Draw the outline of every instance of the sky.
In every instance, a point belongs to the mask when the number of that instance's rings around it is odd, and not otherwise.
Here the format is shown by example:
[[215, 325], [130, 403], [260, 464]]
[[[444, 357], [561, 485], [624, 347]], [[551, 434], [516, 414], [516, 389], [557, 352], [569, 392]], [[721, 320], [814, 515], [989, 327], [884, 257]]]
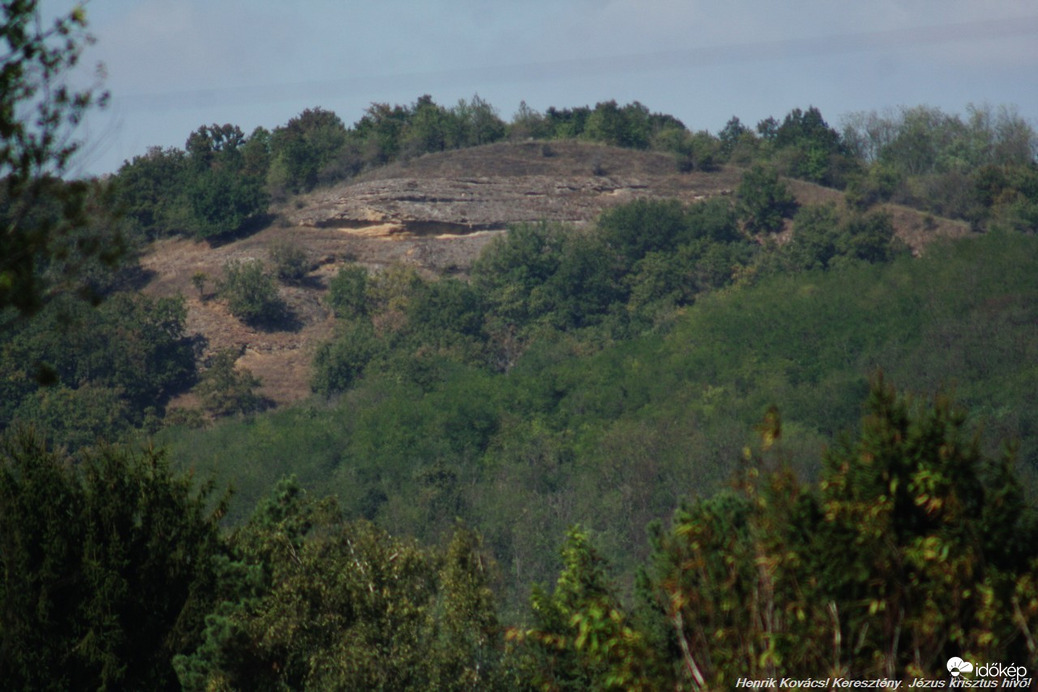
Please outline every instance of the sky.
[[[835, 128], [849, 113], [926, 105], [961, 114], [969, 104], [1011, 107], [1038, 127], [1038, 5], [1031, 0], [873, 0], [855, 3], [826, 0], [304, 0], [94, 0], [86, 5], [90, 31], [97, 39], [82, 57], [83, 80], [102, 62], [110, 105], [90, 115], [76, 136], [84, 142], [74, 173], [101, 176], [154, 146], [182, 148], [189, 134], [201, 125], [233, 123], [249, 134], [258, 125], [272, 130], [309, 107], [334, 110], [348, 127], [373, 103], [409, 104], [425, 93], [445, 107], [478, 94], [508, 121], [523, 101], [536, 110], [639, 101], [653, 111], [674, 115], [692, 130], [719, 131], [733, 115], [751, 126], [770, 116], [780, 119], [793, 108], [817, 107]], [[67, 11], [72, 2], [42, 0], [45, 12]]]

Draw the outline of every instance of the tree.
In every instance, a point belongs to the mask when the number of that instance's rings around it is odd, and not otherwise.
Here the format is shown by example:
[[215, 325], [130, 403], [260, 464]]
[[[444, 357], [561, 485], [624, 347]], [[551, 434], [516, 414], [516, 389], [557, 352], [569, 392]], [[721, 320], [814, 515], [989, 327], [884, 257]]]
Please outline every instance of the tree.
[[134, 231], [146, 238], [155, 238], [187, 231], [191, 225], [190, 210], [184, 193], [187, 174], [185, 151], [175, 148], [150, 147], [146, 153], [122, 164], [114, 179], [115, 197], [120, 211], [130, 222]]
[[[34, 422], [36, 414], [44, 414], [57, 425], [44, 431], [52, 443], [76, 445], [73, 440], [92, 444], [97, 441], [96, 433], [120, 434], [159, 412], [170, 397], [193, 384], [195, 372], [195, 341], [185, 334], [186, 312], [181, 298], [152, 299], [140, 294], [116, 293], [96, 308], [66, 295], [56, 299], [22, 325], [8, 332], [0, 344], [0, 384], [4, 406], [0, 406], [0, 428], [17, 419]], [[41, 385], [54, 385], [54, 392], [41, 391]]]
[[586, 531], [574, 526], [569, 532], [562, 553], [564, 567], [552, 594], [536, 587], [530, 597], [535, 626], [523, 631], [513, 631], [510, 635], [522, 643], [526, 657], [525, 666], [531, 673], [535, 684], [544, 689], [615, 689], [640, 690], [663, 689], [653, 683], [653, 671], [657, 661], [644, 636], [632, 626], [618, 599], [607, 575], [605, 562], [591, 545]]
[[212, 586], [219, 543], [219, 521], [226, 503], [211, 501], [211, 485], [200, 488], [190, 477], [174, 474], [164, 456], [152, 450], [136, 453], [111, 447], [70, 457], [47, 451], [37, 437], [25, 432], [0, 440], [0, 612], [4, 613], [0, 636], [0, 667], [5, 673], [5, 686], [15, 689], [173, 689], [177, 686], [171, 658], [194, 648], [209, 606], [205, 594]]
[[232, 314], [247, 323], [255, 325], [272, 326], [285, 319], [288, 313], [288, 307], [281, 298], [274, 282], [264, 268], [263, 263], [257, 260], [245, 261], [233, 260], [224, 265], [224, 278], [219, 287], [219, 294], [227, 300], [228, 306]]
[[426, 284], [408, 307], [409, 320], [432, 332], [448, 330], [469, 336], [480, 336], [483, 324], [483, 309], [481, 297], [468, 283], [451, 278], [446, 278]]
[[898, 252], [903, 250], [905, 246], [896, 236], [890, 214], [882, 212], [875, 212], [869, 214], [852, 216], [844, 225], [844, 237], [840, 249], [844, 255], [871, 263], [879, 263], [891, 260]]
[[549, 128], [544, 116], [534, 109], [530, 108], [525, 101], [521, 101], [517, 110], [508, 128], [509, 136], [512, 140], [542, 139], [549, 137]]
[[380, 345], [370, 321], [365, 318], [343, 325], [333, 340], [322, 345], [315, 355], [313, 363], [314, 376], [311, 385], [314, 391], [327, 395], [348, 390], [361, 375], [368, 364], [380, 350]]
[[247, 140], [241, 128], [230, 124], [200, 127], [189, 136], [186, 145], [186, 166], [185, 195], [192, 217], [194, 231], [199, 237], [208, 238], [236, 232], [248, 221], [257, 217], [266, 211], [269, 200], [263, 188], [264, 180], [262, 173], [245, 174], [245, 160], [243, 154]]
[[233, 534], [227, 598], [208, 619], [204, 639], [194, 652], [175, 659], [181, 683], [187, 689], [441, 689], [446, 690], [505, 689], [500, 672], [502, 642], [487, 584], [488, 563], [475, 536], [460, 526], [445, 555], [407, 540], [396, 539], [366, 521], [347, 521], [333, 501], [314, 502], [292, 478], [280, 482], [246, 525]]
[[751, 130], [743, 125], [738, 117], [734, 116], [726, 123], [724, 128], [718, 133], [718, 138], [720, 142], [720, 155], [726, 160], [730, 158], [733, 152], [744, 136], [752, 134]]
[[430, 95], [422, 95], [412, 107], [401, 140], [401, 148], [404, 156], [417, 156], [422, 154], [443, 151], [448, 147], [448, 126], [449, 114], [447, 110], [435, 103]]
[[638, 200], [612, 208], [603, 213], [597, 223], [598, 232], [603, 241], [624, 259], [625, 265], [630, 266], [649, 252], [672, 250], [687, 234], [688, 227], [685, 207], [676, 199], [666, 200]]
[[844, 187], [846, 180], [846, 175], [855, 165], [839, 133], [828, 125], [817, 108], [811, 107], [804, 111], [798, 108], [790, 112], [774, 132], [773, 144], [776, 161], [787, 175], [835, 187]]
[[806, 206], [800, 209], [794, 217], [794, 234], [784, 250], [796, 268], [808, 270], [827, 268], [831, 260], [841, 252], [841, 234], [840, 227], [842, 222], [839, 212], [834, 204]]
[[967, 415], [943, 395], [926, 406], [898, 394], [878, 376], [873, 382], [859, 433], [845, 438], [826, 453], [818, 485], [801, 483], [781, 451], [781, 426], [777, 411], [771, 410], [759, 429], [762, 439], [760, 452], [747, 452], [748, 465], [735, 491], [689, 505], [676, 512], [671, 529], [654, 528], [654, 564], [650, 580], [656, 591], [657, 614], [669, 623], [678, 678], [696, 689], [730, 688], [738, 678], [828, 676], [854, 678], [932, 677], [946, 674], [945, 663], [954, 655], [971, 660], [1037, 663], [1032, 637], [1038, 618], [1033, 571], [1038, 564], [1038, 523], [1014, 475], [1012, 457], [986, 458], [966, 423]]
[[237, 414], [247, 414], [262, 410], [265, 403], [264, 399], [255, 393], [255, 389], [262, 383], [247, 369], [234, 367], [238, 356], [230, 349], [223, 349], [211, 357], [196, 389], [206, 410], [216, 416], [225, 416]]
[[385, 103], [373, 103], [365, 112], [364, 116], [353, 126], [351, 136], [358, 141], [363, 165], [378, 165], [391, 161], [399, 155], [404, 131], [410, 118], [410, 110], [402, 106], [391, 106]]
[[482, 145], [497, 141], [505, 137], [506, 125], [497, 114], [494, 108], [477, 94], [468, 102], [462, 99], [448, 114], [452, 122], [447, 144], [449, 148], [457, 148]]
[[334, 278], [329, 281], [328, 294], [326, 300], [338, 318], [351, 319], [366, 316], [368, 312], [368, 301], [367, 292], [368, 272], [363, 267], [355, 265], [341, 267]]
[[588, 116], [581, 135], [591, 140], [622, 147], [643, 149], [647, 148], [654, 133], [652, 127], [652, 117], [646, 107], [637, 101], [619, 108], [615, 100], [598, 103], [595, 108]]
[[[12, 306], [22, 315], [37, 311], [51, 294], [76, 283], [78, 265], [96, 258], [111, 266], [121, 257], [122, 246], [103, 229], [88, 227], [86, 207], [90, 186], [87, 182], [57, 183], [80, 145], [71, 138], [75, 127], [90, 108], [107, 100], [92, 88], [76, 90], [64, 81], [64, 74], [78, 63], [84, 47], [93, 41], [86, 31], [86, 17], [82, 5], [44, 26], [37, 0], [4, 3], [0, 36], [0, 228], [0, 310]], [[78, 255], [56, 285], [43, 278], [43, 271], [50, 261], [68, 252], [63, 240], [77, 234]], [[36, 214], [39, 204], [55, 200], [59, 214], [43, 217]]]
[[739, 202], [740, 215], [747, 230], [752, 233], [775, 232], [781, 230], [784, 219], [792, 216], [797, 207], [797, 202], [786, 186], [780, 179], [776, 170], [759, 165], [755, 165], [744, 174], [737, 191]]
[[271, 162], [269, 182], [279, 194], [285, 192], [296, 193], [311, 190], [317, 185], [326, 169], [346, 143], [347, 131], [341, 120], [334, 112], [316, 108], [304, 110], [300, 115], [293, 118], [283, 127], [276, 128], [270, 138]]

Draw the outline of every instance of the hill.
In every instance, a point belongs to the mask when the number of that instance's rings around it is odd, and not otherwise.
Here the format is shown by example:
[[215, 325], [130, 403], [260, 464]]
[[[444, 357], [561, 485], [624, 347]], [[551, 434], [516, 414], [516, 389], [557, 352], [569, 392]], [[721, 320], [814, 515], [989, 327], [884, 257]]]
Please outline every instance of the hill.
[[[188, 313], [187, 330], [204, 335], [210, 352], [230, 347], [243, 355], [238, 363], [262, 379], [261, 394], [278, 405], [299, 401], [309, 395], [310, 364], [315, 347], [332, 335], [334, 320], [322, 300], [329, 279], [343, 266], [355, 262], [374, 270], [397, 264], [411, 265], [425, 275], [464, 275], [484, 246], [511, 224], [545, 220], [583, 226], [606, 209], [636, 199], [675, 198], [688, 203], [731, 194], [741, 181], [742, 169], [727, 165], [710, 172], [679, 172], [671, 155], [576, 141], [498, 143], [417, 157], [378, 168], [354, 179], [289, 199], [275, 208], [273, 221], [256, 233], [220, 244], [180, 238], [156, 241], [140, 260], [149, 278], [143, 292], [158, 296], [185, 295]], [[292, 328], [276, 332], [242, 325], [211, 293], [227, 261], [268, 258], [271, 244], [287, 239], [304, 250], [311, 268], [303, 282], [279, 288], [294, 317]], [[930, 238], [967, 233], [966, 224], [934, 218], [904, 207], [886, 205], [899, 235], [918, 253]], [[801, 204], [842, 203], [842, 192], [792, 179], [787, 183]], [[197, 291], [192, 279], [200, 273], [206, 276], [209, 290]], [[184, 395], [173, 406], [195, 407], [192, 395]]]

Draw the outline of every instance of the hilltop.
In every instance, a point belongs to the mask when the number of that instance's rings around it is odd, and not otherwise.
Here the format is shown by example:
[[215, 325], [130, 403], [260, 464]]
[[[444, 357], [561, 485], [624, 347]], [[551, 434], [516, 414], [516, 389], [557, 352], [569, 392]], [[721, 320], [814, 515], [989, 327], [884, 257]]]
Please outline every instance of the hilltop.
[[[149, 246], [140, 262], [149, 277], [143, 292], [158, 296], [181, 294], [186, 298], [188, 330], [205, 336], [210, 353], [227, 347], [242, 353], [239, 365], [250, 370], [262, 380], [261, 394], [277, 404], [288, 404], [309, 396], [310, 363], [315, 346], [333, 335], [334, 319], [322, 300], [328, 281], [343, 266], [354, 262], [375, 271], [394, 264], [410, 265], [426, 276], [448, 275], [465, 276], [475, 257], [492, 239], [517, 222], [555, 221], [581, 228], [611, 206], [637, 199], [675, 198], [687, 203], [733, 194], [744, 169], [724, 165], [713, 171], [679, 172], [672, 155], [576, 141], [503, 142], [417, 157], [378, 168], [350, 180], [287, 199], [273, 208], [273, 220], [258, 232], [223, 243], [177, 238], [160, 240]], [[212, 293], [226, 261], [268, 258], [270, 244], [287, 238], [305, 250], [312, 269], [302, 283], [279, 288], [296, 319], [293, 329], [266, 332], [240, 323]], [[886, 205], [899, 236], [918, 253], [930, 237], [967, 233], [966, 224], [931, 217], [904, 207]], [[801, 204], [842, 203], [843, 193], [804, 181], [788, 180], [788, 185]], [[191, 280], [199, 272], [207, 276], [207, 287], [201, 295]], [[173, 404], [192, 408], [197, 402], [188, 394]]]

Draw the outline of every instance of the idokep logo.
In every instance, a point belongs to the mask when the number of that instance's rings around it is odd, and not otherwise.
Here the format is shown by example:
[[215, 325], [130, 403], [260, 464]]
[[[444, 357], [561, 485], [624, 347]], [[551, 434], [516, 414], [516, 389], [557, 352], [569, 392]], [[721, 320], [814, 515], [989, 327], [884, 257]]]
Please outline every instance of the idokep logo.
[[952, 657], [947, 662], [946, 666], [950, 674], [955, 678], [967, 673], [972, 673], [978, 678], [1002, 678], [1011, 681], [1019, 681], [1029, 675], [1026, 667], [1013, 664], [1007, 665], [1000, 663], [987, 663], [975, 665], [958, 657]]
[[963, 673], [969, 673], [973, 672], [974, 668], [973, 664], [958, 657], [952, 657], [947, 662], [946, 667], [953, 677], [956, 677]]

